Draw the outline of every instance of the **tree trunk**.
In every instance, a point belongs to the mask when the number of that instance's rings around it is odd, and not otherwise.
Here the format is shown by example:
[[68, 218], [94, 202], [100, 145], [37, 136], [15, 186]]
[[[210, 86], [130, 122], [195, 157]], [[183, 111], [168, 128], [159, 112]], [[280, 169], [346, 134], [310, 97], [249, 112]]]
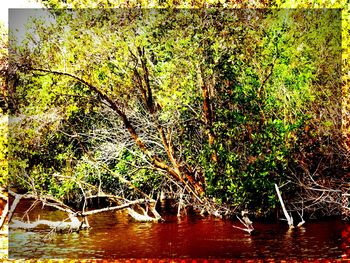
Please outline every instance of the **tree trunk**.
[[276, 183], [275, 186], [275, 188], [280, 202], [282, 207], [282, 209], [287, 221], [290, 228], [293, 228], [294, 227], [293, 222], [293, 217], [289, 214], [288, 213], [286, 209], [281, 195], [278, 187]]
[[[196, 181], [194, 177], [191, 173], [189, 168], [185, 164], [186, 169], [179, 169], [178, 165], [175, 165], [175, 168], [170, 166], [156, 154], [149, 150], [148, 148], [139, 136], [136, 130], [130, 121], [127, 116], [121, 109], [117, 102], [109, 97], [93, 85], [82, 79], [70, 73], [40, 69], [31, 68], [30, 70], [43, 72], [66, 76], [74, 79], [80, 82], [88, 87], [91, 91], [99, 96], [101, 101], [106, 101], [109, 105], [112, 110], [120, 117], [125, 127], [129, 133], [131, 137], [139, 148], [150, 160], [154, 166], [154, 167], [166, 172], [169, 175], [177, 181], [189, 186], [192, 190], [197, 196], [201, 196], [204, 192], [203, 188], [200, 183]], [[147, 108], [150, 113], [154, 116], [156, 112], [153, 106], [154, 102], [151, 91], [143, 90], [146, 95], [145, 97], [148, 102], [152, 99], [152, 104], [146, 102]], [[166, 143], [164, 148], [169, 149], [169, 145]], [[147, 84], [147, 89], [150, 89], [149, 84]], [[143, 87], [141, 86], [138, 88], [143, 89]], [[161, 133], [163, 128], [162, 127], [160, 131]], [[187, 182], [183, 179], [186, 178]]]
[[202, 77], [202, 70], [198, 64], [197, 66], [197, 74], [199, 82], [199, 85], [202, 91], [203, 105], [203, 115], [205, 124], [206, 132], [208, 137], [208, 141], [209, 145], [213, 151], [211, 155], [211, 159], [216, 163], [218, 162], [218, 158], [216, 150], [213, 147], [215, 143], [216, 137], [215, 132], [214, 134], [213, 127], [214, 113], [211, 101], [209, 88], [210, 90], [210, 84], [205, 83]]

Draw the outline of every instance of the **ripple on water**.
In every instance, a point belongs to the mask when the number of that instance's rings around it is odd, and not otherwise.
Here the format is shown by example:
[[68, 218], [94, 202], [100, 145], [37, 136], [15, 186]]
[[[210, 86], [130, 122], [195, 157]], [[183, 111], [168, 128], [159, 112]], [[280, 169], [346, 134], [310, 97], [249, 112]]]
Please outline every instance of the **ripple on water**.
[[[284, 224], [255, 224], [257, 234], [251, 236], [242, 231], [232, 228], [233, 221], [223, 220], [200, 219], [196, 217], [179, 220], [175, 217], [168, 217], [166, 223], [136, 223], [118, 219], [122, 215], [107, 214], [100, 218], [91, 220], [92, 229], [76, 233], [54, 234], [49, 240], [45, 240], [49, 231], [30, 232], [18, 231], [10, 231], [9, 244], [10, 257], [21, 258], [25, 257], [34, 258], [42, 257], [51, 258], [164, 258], [168, 257], [225, 258], [318, 258], [322, 256], [326, 258], [339, 258], [341, 254], [340, 244], [341, 222], [336, 220], [308, 223], [303, 228], [289, 231]], [[234, 221], [235, 226], [240, 224]]]

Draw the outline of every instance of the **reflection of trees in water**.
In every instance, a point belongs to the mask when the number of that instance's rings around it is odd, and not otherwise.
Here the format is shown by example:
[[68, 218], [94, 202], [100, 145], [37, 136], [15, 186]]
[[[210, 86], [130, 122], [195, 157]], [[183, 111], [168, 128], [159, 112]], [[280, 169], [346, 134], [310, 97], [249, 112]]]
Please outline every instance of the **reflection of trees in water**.
[[328, 222], [314, 222], [298, 228], [289, 228], [285, 225], [269, 225], [268, 229], [265, 225], [256, 224], [256, 234], [251, 236], [252, 246], [254, 249], [254, 255], [258, 258], [291, 259], [303, 259], [328, 258], [339, 257], [341, 252], [339, 240], [340, 234], [341, 224], [340, 220], [331, 220]]

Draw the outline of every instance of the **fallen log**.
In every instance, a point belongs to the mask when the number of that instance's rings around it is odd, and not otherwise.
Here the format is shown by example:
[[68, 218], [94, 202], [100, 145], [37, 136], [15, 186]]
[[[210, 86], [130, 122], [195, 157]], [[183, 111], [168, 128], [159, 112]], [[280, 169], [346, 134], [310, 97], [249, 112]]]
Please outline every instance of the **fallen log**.
[[[76, 214], [72, 209], [58, 200], [50, 196], [36, 196], [31, 194], [27, 194], [21, 195], [13, 192], [9, 189], [9, 194], [15, 197], [14, 201], [10, 207], [8, 214], [8, 222], [13, 229], [17, 228], [24, 229], [34, 229], [40, 226], [44, 225], [49, 226], [52, 230], [61, 231], [63, 230], [78, 231], [83, 228], [88, 228], [88, 225], [85, 223], [80, 221], [75, 214]], [[38, 220], [34, 222], [26, 222], [19, 220], [14, 220], [16, 219], [11, 220], [15, 210], [17, 206], [21, 199], [34, 199], [41, 202], [44, 205], [52, 207], [67, 213], [70, 220], [70, 222], [60, 221]]]
[[47, 226], [57, 231], [78, 231], [83, 228], [85, 228], [83, 223], [78, 220], [79, 221], [74, 221], [68, 222], [60, 221], [40, 220], [38, 220], [34, 222], [24, 222], [19, 220], [13, 219], [12, 222], [13, 222], [10, 226], [10, 228], [15, 229], [21, 229], [32, 230], [37, 228], [42, 225]]
[[[55, 208], [68, 214], [73, 215], [75, 214], [74, 210], [70, 207], [66, 205], [61, 201], [51, 196], [46, 195], [42, 196], [33, 195], [28, 193], [26, 194], [20, 195], [9, 190], [8, 193], [16, 198], [15, 199], [15, 200], [11, 206], [11, 209], [12, 213], [13, 213], [20, 199], [33, 199], [39, 201], [45, 206], [49, 206]], [[9, 215], [9, 223], [11, 219]]]
[[71, 229], [78, 230], [80, 225], [78, 227], [73, 224], [70, 222], [54, 221], [44, 220], [40, 220], [33, 222], [24, 222], [19, 220], [13, 219], [12, 223], [10, 226], [10, 228], [15, 229], [32, 229], [30, 230], [37, 228], [42, 225], [46, 225], [50, 227], [50, 228], [54, 228], [57, 230], [69, 230]]
[[248, 213], [250, 213], [246, 210], [242, 210], [244, 211], [241, 211], [242, 219], [237, 215], [236, 216], [241, 223], [246, 227], [244, 228], [233, 225], [232, 227], [242, 230], [249, 233], [249, 234], [254, 230], [253, 223], [248, 217]]
[[[129, 215], [134, 219], [141, 222], [155, 222], [161, 220], [161, 216], [159, 214], [155, 209], [155, 201], [153, 200], [143, 199], [139, 199], [134, 201], [130, 201], [124, 204], [100, 209], [97, 209], [75, 214], [78, 216], [86, 216], [104, 212], [112, 211], [116, 211], [124, 209], [127, 209]], [[130, 207], [137, 206], [139, 207], [137, 208], [142, 211], [142, 215]], [[143, 204], [146, 206], [146, 210], [144, 209], [140, 206], [138, 206]], [[148, 211], [152, 212], [151, 213], [154, 217], [148, 215]]]
[[137, 199], [139, 200], [131, 201], [129, 202], [118, 206], [114, 206], [100, 209], [97, 209], [80, 213], [76, 213], [79, 215], [84, 216], [91, 215], [104, 212], [112, 211], [116, 211], [128, 208], [129, 207], [138, 204], [140, 204], [148, 202], [150, 202], [145, 199]]
[[[155, 208], [156, 201], [152, 199], [140, 199], [132, 201], [124, 200], [126, 203], [120, 205], [87, 211], [75, 211], [67, 205], [51, 196], [37, 196], [30, 194], [19, 195], [11, 191], [8, 192], [15, 197], [14, 201], [9, 212], [9, 223], [11, 222], [11, 218], [15, 210], [17, 205], [21, 199], [34, 199], [41, 202], [43, 205], [52, 207], [67, 213], [71, 222], [60, 221], [38, 220], [34, 222], [26, 222], [18, 220], [13, 220], [12, 228], [30, 229], [34, 229], [40, 226], [45, 225], [53, 229], [51, 231], [60, 230], [69, 230], [78, 231], [84, 228], [90, 228], [87, 220], [87, 216], [104, 212], [126, 209], [131, 217], [138, 221], [145, 222], [155, 222], [161, 220], [161, 217]], [[136, 206], [143, 212], [143, 214], [139, 213], [132, 207]], [[144, 205], [147, 209], [145, 210], [139, 205]], [[83, 218], [83, 220], [79, 220], [78, 218]]]
[[11, 228], [16, 229], [26, 229], [26, 230], [30, 229], [30, 230], [38, 228], [40, 226], [47, 226], [51, 228], [52, 230], [57, 231], [78, 231], [82, 229], [84, 229], [90, 227], [83, 222], [85, 221], [80, 221], [77, 217], [70, 214], [69, 215], [70, 222], [65, 222], [65, 220], [61, 221], [39, 220], [32, 222], [26, 222], [19, 220], [13, 219], [12, 222], [13, 222], [10, 226]]
[[154, 222], [160, 220], [152, 217], [145, 213], [146, 214], [141, 214], [130, 208], [127, 208], [128, 214], [135, 220], [141, 222]]

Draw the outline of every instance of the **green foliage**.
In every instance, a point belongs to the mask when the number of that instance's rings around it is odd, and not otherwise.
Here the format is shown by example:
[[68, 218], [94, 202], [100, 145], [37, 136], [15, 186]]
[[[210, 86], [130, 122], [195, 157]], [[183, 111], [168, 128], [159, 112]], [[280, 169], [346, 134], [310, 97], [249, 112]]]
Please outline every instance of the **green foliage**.
[[1, 116], [0, 121], [0, 187], [2, 188], [6, 188], [8, 184], [8, 120], [7, 116], [2, 116], [0, 115]]
[[89, 0], [40, 0], [44, 5], [51, 8], [118, 8], [140, 8], [138, 7], [147, 8], [192, 8], [215, 7], [244, 8], [264, 8], [268, 7], [266, 1], [240, 1], [216, 0], [194, 0], [190, 1], [186, 0], [160, 0], [156, 1], [144, 0], [133, 0], [129, 1], [117, 0], [108, 0], [110, 1], [102, 0], [95, 1]]
[[[224, 45], [225, 41], [230, 41], [229, 31], [220, 45], [220, 52], [215, 52], [217, 45], [215, 41], [221, 41], [219, 36], [214, 40], [207, 35], [208, 39], [205, 53], [207, 74], [220, 78], [215, 84], [215, 93], [212, 99], [216, 118], [211, 129], [217, 138], [213, 145], [206, 144], [199, 153], [199, 161], [205, 172], [207, 181], [207, 193], [222, 202], [238, 205], [243, 203], [252, 209], [258, 207], [265, 211], [275, 207], [277, 200], [274, 195], [274, 183], [285, 183], [291, 175], [290, 168], [299, 166], [296, 155], [300, 155], [305, 149], [299, 139], [306, 138], [315, 146], [315, 135], [324, 136], [315, 130], [315, 126], [324, 127], [330, 125], [334, 133], [339, 123], [329, 120], [340, 112], [336, 103], [324, 104], [324, 98], [330, 98], [331, 86], [325, 90], [319, 90], [318, 83], [325, 85], [339, 83], [340, 79], [334, 77], [330, 83], [327, 78], [340, 73], [336, 65], [340, 63], [339, 35], [330, 28], [339, 28], [340, 21], [336, 12], [331, 11], [320, 18], [320, 12], [315, 12], [308, 16], [305, 24], [300, 19], [305, 19], [305, 13], [300, 11], [277, 11], [271, 13], [258, 26], [253, 19], [249, 22], [254, 25], [254, 30], [250, 31], [243, 27], [236, 29], [235, 36], [242, 34], [247, 42], [239, 43], [234, 47]], [[190, 130], [200, 129], [194, 121], [183, 128], [190, 134], [184, 138], [184, 144], [189, 147], [195, 136]], [[333, 112], [326, 117], [329, 121], [322, 122], [316, 117], [321, 107]], [[326, 40], [333, 44], [327, 47], [329, 56], [325, 58], [319, 49]], [[189, 149], [188, 156], [190, 161], [199, 149]], [[213, 152], [218, 155], [218, 163], [212, 161]], [[318, 69], [327, 67], [327, 75]], [[188, 110], [183, 113], [185, 118], [192, 113]], [[339, 88], [335, 88], [334, 94], [339, 94]], [[315, 148], [308, 148], [307, 151], [315, 151]], [[325, 64], [334, 64], [330, 68]], [[310, 21], [317, 21], [317, 26]], [[312, 132], [308, 131], [312, 125]], [[201, 97], [194, 98], [200, 101]]]
[[[303, 150], [311, 151], [317, 136], [329, 138], [339, 125], [332, 117], [338, 118], [337, 97], [331, 98], [337, 91], [339, 69], [340, 39], [335, 29], [340, 27], [338, 10], [319, 11], [299, 10], [229, 10], [215, 9], [193, 10], [164, 9], [96, 10], [84, 9], [75, 11], [55, 10], [55, 22], [34, 19], [35, 36], [28, 36], [20, 47], [14, 47], [13, 59], [21, 70], [14, 94], [19, 106], [15, 114], [20, 117], [12, 127], [13, 183], [25, 188], [69, 199], [79, 193], [82, 184], [91, 191], [121, 192], [128, 196], [134, 195], [125, 181], [147, 193], [153, 193], [162, 187], [165, 171], [154, 171], [150, 161], [135, 144], [129, 142], [120, 130], [122, 125], [105, 106], [114, 102], [127, 117], [150, 151], [154, 151], [168, 165], [173, 164], [159, 131], [162, 126], [175, 145], [174, 154], [178, 162], [187, 164], [205, 175], [206, 194], [219, 202], [234, 206], [243, 205], [255, 210], [267, 212], [276, 206], [273, 183], [284, 184], [290, 176], [290, 169], [297, 166]], [[157, 111], [151, 114], [146, 109], [145, 96], [136, 85], [144, 87], [149, 84]], [[207, 98], [211, 113], [207, 117], [204, 107]], [[146, 74], [145, 65], [150, 83], [139, 77]], [[301, 144], [311, 140], [310, 147], [306, 148]], [[101, 140], [99, 136], [102, 131], [108, 134]], [[215, 136], [214, 142], [207, 139], [210, 134]], [[104, 143], [116, 146], [111, 150], [110, 146], [103, 148]], [[95, 92], [86, 83], [96, 88], [100, 93]], [[103, 170], [103, 164], [113, 172]], [[107, 159], [114, 151], [118, 153]], [[59, 5], [59, 0], [50, 4]], [[203, 95], [205, 88], [209, 95]], [[320, 111], [327, 112], [320, 117]]]

